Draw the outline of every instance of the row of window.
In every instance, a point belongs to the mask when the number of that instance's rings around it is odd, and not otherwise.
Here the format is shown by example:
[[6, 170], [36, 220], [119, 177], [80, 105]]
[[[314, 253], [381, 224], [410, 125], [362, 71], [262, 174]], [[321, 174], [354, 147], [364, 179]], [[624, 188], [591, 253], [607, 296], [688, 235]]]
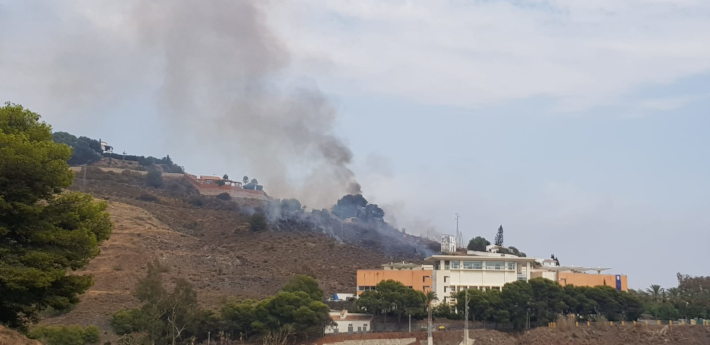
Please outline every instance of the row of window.
[[[375, 291], [377, 287], [373, 286], [358, 286], [357, 289], [359, 291]], [[426, 289], [431, 287], [430, 286], [425, 286], [422, 288]], [[411, 289], [414, 288], [411, 286], [405, 286]]]
[[481, 270], [485, 268], [487, 270], [504, 270], [507, 266], [507, 270], [516, 270], [516, 262], [490, 261], [450, 261], [449, 265], [450, 269], [466, 269]]

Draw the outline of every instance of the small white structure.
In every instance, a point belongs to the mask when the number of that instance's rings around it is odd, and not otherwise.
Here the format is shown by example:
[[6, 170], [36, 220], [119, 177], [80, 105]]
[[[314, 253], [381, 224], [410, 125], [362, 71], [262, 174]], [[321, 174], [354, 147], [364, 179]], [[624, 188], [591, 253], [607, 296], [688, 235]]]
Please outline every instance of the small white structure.
[[335, 293], [332, 297], [327, 300], [332, 301], [346, 301], [349, 299], [356, 298], [356, 295], [351, 293]]
[[501, 246], [500, 246], [493, 244], [492, 245], [488, 245], [486, 246], [486, 250], [487, 252], [498, 253], [500, 248], [506, 248]]
[[113, 147], [109, 145], [105, 142], [104, 141], [100, 141], [100, 145], [103, 152], [101, 153], [112, 153], [113, 151]]
[[335, 322], [335, 325], [326, 327], [325, 332], [327, 334], [350, 333], [348, 334], [357, 333], [366, 333], [371, 331], [371, 327], [373, 316], [368, 314], [350, 313], [346, 310], [340, 311], [331, 311], [330, 314], [331, 319]]
[[441, 239], [441, 252], [444, 253], [455, 253], [456, 251], [456, 239], [454, 236], [448, 235], [443, 235]]

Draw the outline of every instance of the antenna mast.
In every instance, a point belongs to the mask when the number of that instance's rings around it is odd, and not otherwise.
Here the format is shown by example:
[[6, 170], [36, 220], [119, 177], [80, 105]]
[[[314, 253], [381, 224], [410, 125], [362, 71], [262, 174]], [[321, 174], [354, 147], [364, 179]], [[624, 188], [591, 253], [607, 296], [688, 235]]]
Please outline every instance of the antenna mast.
[[456, 218], [456, 244], [457, 248], [459, 248], [463, 247], [463, 241], [462, 236], [459, 230], [459, 219], [460, 217], [458, 213], [455, 213]]

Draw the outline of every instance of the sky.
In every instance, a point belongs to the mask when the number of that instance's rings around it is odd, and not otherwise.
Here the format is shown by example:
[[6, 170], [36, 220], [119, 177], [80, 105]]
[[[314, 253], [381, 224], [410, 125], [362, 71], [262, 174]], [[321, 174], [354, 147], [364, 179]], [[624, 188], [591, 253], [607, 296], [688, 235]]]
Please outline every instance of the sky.
[[504, 226], [505, 242], [532, 256], [545, 258], [553, 254], [565, 265], [612, 268], [611, 273], [628, 275], [630, 288], [676, 285], [676, 273], [706, 276], [710, 230], [710, 137], [710, 2], [703, 0], [604, 0], [582, 1], [544, 0], [474, 1], [210, 1], [82, 1], [0, 0], [0, 101], [16, 102], [38, 113], [57, 130], [104, 139], [119, 152], [171, 157], [191, 173], [257, 177], [273, 197], [297, 197], [311, 207], [327, 207], [358, 184], [365, 197], [388, 211], [388, 220], [414, 234], [432, 228], [453, 235], [459, 213], [459, 227], [467, 239], [480, 235], [492, 240], [499, 225]]

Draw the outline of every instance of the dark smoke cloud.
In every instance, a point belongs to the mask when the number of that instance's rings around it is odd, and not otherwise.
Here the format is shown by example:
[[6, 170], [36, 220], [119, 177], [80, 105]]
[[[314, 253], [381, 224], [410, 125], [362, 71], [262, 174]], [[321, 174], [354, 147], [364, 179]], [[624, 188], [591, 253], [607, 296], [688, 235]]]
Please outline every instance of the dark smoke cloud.
[[[0, 73], [6, 77], [4, 85], [0, 85], [0, 94], [23, 94], [18, 101], [41, 112], [61, 108], [67, 118], [63, 125], [88, 126], [86, 121], [98, 122], [121, 121], [106, 115], [118, 105], [135, 102], [137, 98], [149, 98], [146, 113], [154, 106], [159, 118], [156, 138], [146, 137], [144, 141], [165, 139], [172, 155], [178, 161], [193, 161], [186, 168], [195, 173], [227, 173], [238, 180], [244, 175], [257, 178], [269, 193], [278, 197], [297, 197], [310, 207], [326, 207], [346, 193], [360, 193], [361, 189], [351, 169], [352, 152], [335, 132], [337, 111], [315, 84], [307, 78], [289, 76], [289, 52], [285, 45], [267, 25], [269, 6], [277, 6], [278, 2], [230, 0], [190, 1], [184, 0], [35, 2], [29, 1], [6, 9], [0, 4], [0, 13], [6, 18], [26, 4], [26, 16], [33, 12], [44, 20], [33, 25], [10, 21], [3, 26], [25, 31], [27, 37], [11, 44], [12, 36], [0, 34], [0, 58]], [[83, 135], [101, 135], [116, 138], [120, 133], [93, 134], [85, 127]], [[24, 49], [25, 58], [19, 59], [14, 46]], [[209, 171], [207, 165], [221, 167], [228, 171]], [[92, 116], [78, 116], [82, 110]]]
[[[162, 60], [162, 84], [159, 91], [161, 117], [171, 125], [173, 141], [177, 144], [190, 132], [198, 131], [200, 140], [222, 155], [230, 166], [246, 160], [271, 193], [282, 196], [296, 196], [311, 206], [326, 206], [345, 193], [360, 193], [361, 189], [349, 167], [352, 161], [352, 151], [333, 133], [337, 112], [317, 87], [306, 82], [284, 85], [282, 74], [290, 59], [284, 45], [269, 29], [265, 22], [267, 9], [251, 1], [151, 1], [136, 8], [134, 19], [137, 36], [154, 57]], [[297, 171], [300, 182], [289, 178], [291, 170]]]

